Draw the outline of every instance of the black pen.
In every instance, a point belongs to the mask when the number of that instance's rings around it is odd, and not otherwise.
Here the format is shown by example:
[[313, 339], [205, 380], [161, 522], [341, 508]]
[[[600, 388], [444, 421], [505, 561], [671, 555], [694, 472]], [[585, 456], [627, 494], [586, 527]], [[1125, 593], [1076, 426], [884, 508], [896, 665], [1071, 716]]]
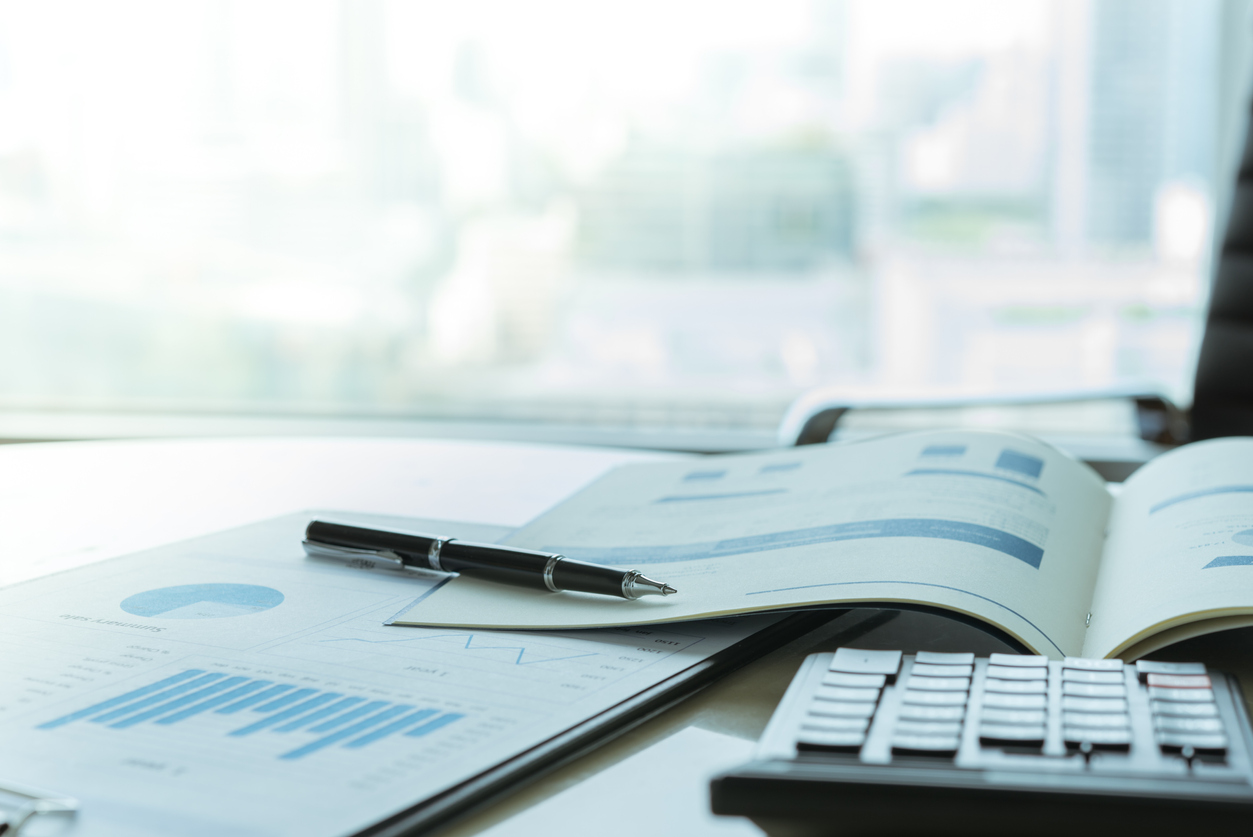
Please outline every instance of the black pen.
[[369, 529], [313, 520], [307, 526], [303, 545], [308, 556], [334, 559], [367, 569], [381, 567], [403, 571], [410, 569], [454, 572], [471, 577], [554, 592], [575, 591], [637, 599], [645, 595], [670, 595], [677, 592], [672, 586], [648, 578], [634, 570], [624, 570], [568, 559], [561, 555], [490, 544], [475, 543], [440, 536]]

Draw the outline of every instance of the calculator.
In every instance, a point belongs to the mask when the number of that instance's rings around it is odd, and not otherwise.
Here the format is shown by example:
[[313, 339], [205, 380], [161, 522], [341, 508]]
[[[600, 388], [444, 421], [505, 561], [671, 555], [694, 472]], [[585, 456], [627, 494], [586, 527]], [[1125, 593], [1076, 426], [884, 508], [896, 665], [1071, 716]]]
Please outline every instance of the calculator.
[[1041, 656], [883, 651], [844, 648], [807, 657], [768, 725], [750, 763], [715, 778], [710, 786], [713, 813], [748, 817], [774, 837], [869, 834], [1110, 834], [1134, 827], [1147, 834], [1253, 829], [1253, 732], [1237, 680], [1198, 664], [1068, 658], [1058, 661]]

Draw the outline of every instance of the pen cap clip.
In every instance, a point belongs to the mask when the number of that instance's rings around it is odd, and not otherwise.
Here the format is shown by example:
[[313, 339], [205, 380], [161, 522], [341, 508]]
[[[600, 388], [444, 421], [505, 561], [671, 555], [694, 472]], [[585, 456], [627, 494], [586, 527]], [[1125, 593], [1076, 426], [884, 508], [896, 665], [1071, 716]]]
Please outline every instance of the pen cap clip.
[[401, 570], [407, 569], [401, 556], [389, 550], [379, 550], [356, 548], [324, 543], [307, 539], [301, 542], [308, 557], [336, 560], [370, 568], [377, 564], [382, 564], [390, 568]]

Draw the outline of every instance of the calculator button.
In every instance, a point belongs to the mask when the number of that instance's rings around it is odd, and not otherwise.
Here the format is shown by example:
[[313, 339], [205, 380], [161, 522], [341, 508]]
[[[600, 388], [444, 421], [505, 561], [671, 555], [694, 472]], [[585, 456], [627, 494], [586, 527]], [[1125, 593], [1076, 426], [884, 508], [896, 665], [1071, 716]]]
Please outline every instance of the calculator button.
[[1084, 743], [1090, 743], [1094, 748], [1109, 749], [1129, 749], [1131, 742], [1132, 734], [1130, 729], [1111, 729], [1063, 727], [1063, 738], [1069, 746], [1078, 746]]
[[814, 696], [820, 700], [833, 701], [874, 702], [879, 699], [880, 693], [879, 689], [838, 687], [829, 687]]
[[961, 734], [961, 722], [927, 721], [919, 721], [899, 720], [894, 730], [894, 735], [950, 736], [957, 736]]
[[1134, 663], [1141, 682], [1150, 674], [1193, 675], [1205, 675], [1207, 671], [1203, 663], [1173, 663], [1141, 660]]
[[910, 675], [907, 688], [928, 691], [965, 691], [969, 689], [970, 683], [969, 678], [959, 677], [919, 677]]
[[1124, 669], [1124, 663], [1118, 659], [1100, 659], [1065, 657], [1063, 664], [1063, 669], [1074, 669], [1092, 671], [1113, 671], [1121, 673]]
[[1069, 682], [1114, 685], [1125, 683], [1124, 673], [1120, 672], [1073, 670], [1064, 668], [1062, 672], [1062, 682]]
[[1212, 688], [1212, 684], [1208, 675], [1171, 675], [1150, 673], [1147, 677], [1147, 686], [1152, 687], [1159, 687], [1181, 689], [1201, 688], [1208, 689]]
[[1154, 719], [1155, 728], [1160, 732], [1169, 733], [1220, 733], [1224, 731], [1221, 719], [1217, 717], [1203, 717], [1199, 718], [1160, 716]]
[[1029, 667], [1048, 667], [1048, 658], [1044, 656], [1030, 655], [1021, 655], [998, 653], [994, 653], [989, 656], [989, 665], [1000, 666]]
[[988, 666], [988, 677], [1000, 680], [1049, 680], [1049, 672], [1048, 668], [1031, 668], [1008, 666]]
[[869, 718], [873, 716], [876, 707], [875, 703], [864, 703], [825, 701], [821, 707], [821, 714], [825, 716], [836, 717]]
[[1110, 714], [1063, 712], [1062, 721], [1064, 726], [1074, 728], [1105, 729], [1124, 729], [1129, 727], [1129, 716], [1125, 714]]
[[827, 711], [827, 707], [813, 707], [804, 720], [806, 728], [819, 727], [833, 731], [865, 731], [868, 727], [870, 721], [869, 717], [837, 715]]
[[1047, 697], [1043, 694], [1013, 694], [985, 693], [983, 697], [983, 706], [1010, 709], [1035, 709], [1042, 710], [1047, 708]]
[[835, 651], [829, 667], [830, 671], [835, 672], [876, 675], [883, 675], [889, 678], [894, 677], [899, 670], [902, 657], [901, 651], [878, 651], [844, 648], [840, 648]]
[[832, 732], [804, 731], [797, 739], [796, 744], [798, 751], [840, 751], [847, 752], [859, 750], [865, 740], [865, 734], [857, 732]]
[[973, 666], [967, 665], [947, 665], [925, 664], [915, 662], [910, 675], [917, 676], [950, 677], [970, 677], [973, 672]]
[[1149, 699], [1167, 702], [1212, 703], [1214, 699], [1212, 690], [1208, 689], [1190, 688], [1184, 689], [1153, 687], [1148, 687]]
[[1046, 693], [1047, 689], [1046, 681], [1042, 680], [1024, 681], [1015, 681], [987, 679], [983, 688], [988, 692], [994, 692], [1016, 694], [1037, 694], [1042, 695]]
[[1063, 711], [1099, 713], [1126, 713], [1128, 709], [1126, 699], [1086, 698], [1063, 695], [1062, 700], [1062, 707]]
[[1004, 709], [989, 707], [985, 707], [981, 714], [982, 721], [994, 724], [1028, 725], [1046, 724], [1047, 714], [1044, 710]]
[[829, 686], [860, 688], [882, 688], [886, 682], [886, 676], [879, 674], [827, 673], [824, 677], [822, 683]]
[[950, 755], [956, 753], [959, 743], [959, 736], [894, 735], [891, 740], [892, 749], [893, 753], [919, 753], [937, 755]]
[[1191, 747], [1198, 752], [1219, 753], [1225, 753], [1228, 746], [1228, 738], [1222, 734], [1181, 733], [1167, 733], [1163, 732], [1157, 734], [1157, 742], [1164, 752], [1177, 752], [1186, 747]]
[[961, 721], [965, 715], [965, 706], [928, 706], [904, 704], [898, 708], [898, 718], [905, 720], [934, 721]]
[[948, 692], [938, 691], [922, 691], [907, 689], [902, 694], [902, 703], [935, 706], [964, 706], [967, 700], [967, 693], [963, 691], [952, 691]]
[[1126, 697], [1126, 686], [1121, 684], [1113, 685], [1071, 682], [1062, 682], [1062, 694], [1083, 697], [1117, 698]]
[[973, 666], [976, 656], [972, 653], [951, 653], [920, 651], [915, 654], [915, 664], [960, 665]]
[[1015, 725], [981, 724], [979, 731], [981, 743], [1043, 744], [1045, 736], [1045, 727], [1041, 725]]
[[1218, 717], [1217, 707], [1213, 702], [1199, 703], [1194, 703], [1170, 701], [1161, 701], [1153, 700], [1151, 704], [1151, 710], [1155, 717]]

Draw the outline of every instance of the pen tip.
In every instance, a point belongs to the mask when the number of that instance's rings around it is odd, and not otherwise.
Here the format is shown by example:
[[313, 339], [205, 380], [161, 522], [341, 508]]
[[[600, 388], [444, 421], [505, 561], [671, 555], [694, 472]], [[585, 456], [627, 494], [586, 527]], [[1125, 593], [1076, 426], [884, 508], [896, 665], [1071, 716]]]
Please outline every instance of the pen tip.
[[667, 584], [663, 586], [662, 595], [669, 595], [677, 593], [677, 589]]

